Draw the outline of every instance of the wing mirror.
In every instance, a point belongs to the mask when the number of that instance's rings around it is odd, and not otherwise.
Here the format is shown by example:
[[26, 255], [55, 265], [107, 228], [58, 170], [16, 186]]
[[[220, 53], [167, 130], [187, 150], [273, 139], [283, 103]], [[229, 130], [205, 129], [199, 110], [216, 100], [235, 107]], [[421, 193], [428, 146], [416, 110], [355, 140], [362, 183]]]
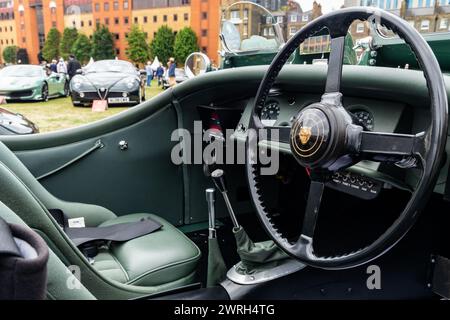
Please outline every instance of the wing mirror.
[[145, 69], [140, 69], [139, 72], [140, 76], [146, 76], [147, 73]]
[[204, 54], [199, 52], [195, 52], [188, 56], [185, 62], [185, 66], [184, 68], [186, 76], [190, 79], [205, 73], [211, 71], [211, 63], [209, 57]]
[[82, 75], [83, 74], [83, 70], [81, 69], [77, 69], [79, 70], [76, 70], [75, 74], [78, 75]]

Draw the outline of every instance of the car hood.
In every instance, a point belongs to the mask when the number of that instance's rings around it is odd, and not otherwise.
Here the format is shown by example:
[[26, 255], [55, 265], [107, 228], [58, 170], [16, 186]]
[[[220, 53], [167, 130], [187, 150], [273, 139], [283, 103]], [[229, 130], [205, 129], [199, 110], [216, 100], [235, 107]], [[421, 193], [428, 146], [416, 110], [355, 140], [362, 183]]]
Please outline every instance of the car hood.
[[36, 86], [40, 80], [43, 80], [39, 77], [1, 77], [0, 80], [0, 90], [19, 90]]
[[125, 73], [104, 72], [106, 73], [90, 73], [82, 75], [79, 75], [74, 78], [74, 81], [79, 81], [90, 84], [96, 89], [100, 89], [102, 88], [109, 89], [121, 81], [128, 78], [132, 78], [138, 80], [138, 77]]

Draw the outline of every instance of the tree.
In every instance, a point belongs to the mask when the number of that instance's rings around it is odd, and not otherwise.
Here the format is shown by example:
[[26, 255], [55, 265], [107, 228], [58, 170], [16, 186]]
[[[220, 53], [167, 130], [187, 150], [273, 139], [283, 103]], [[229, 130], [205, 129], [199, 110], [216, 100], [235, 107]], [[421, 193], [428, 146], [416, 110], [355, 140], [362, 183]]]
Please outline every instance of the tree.
[[92, 46], [91, 42], [87, 36], [83, 34], [78, 34], [77, 38], [74, 43], [71, 49], [71, 51], [79, 61], [82, 65], [88, 62], [91, 56]]
[[3, 51], [3, 59], [5, 63], [12, 64], [16, 63], [17, 55], [17, 50], [18, 50], [17, 46], [7, 46]]
[[63, 32], [62, 39], [61, 37], [60, 48], [59, 46], [61, 56], [65, 59], [67, 59], [72, 50], [73, 45], [77, 39], [78, 35], [78, 32], [76, 28], [65, 28]]
[[20, 61], [21, 64], [29, 64], [29, 58], [27, 50], [24, 48], [19, 48], [16, 53], [17, 61], [18, 62]]
[[190, 54], [199, 50], [196, 33], [189, 27], [185, 27], [178, 32], [175, 38], [174, 47], [174, 55], [176, 60], [180, 63], [184, 63], [186, 59]]
[[49, 62], [54, 59], [57, 59], [60, 55], [60, 51], [59, 51], [61, 35], [59, 31], [55, 28], [52, 28], [48, 33], [42, 52], [44, 59], [48, 62]]
[[174, 53], [174, 43], [175, 37], [173, 33], [172, 29], [164, 25], [158, 29], [154, 38], [150, 45], [151, 53], [151, 57], [158, 57], [161, 62], [166, 62]]
[[102, 25], [97, 28], [94, 33], [92, 39], [92, 49], [91, 54], [94, 59], [97, 60], [114, 59], [115, 57], [114, 43], [113, 36], [106, 26]]
[[136, 63], [145, 63], [149, 58], [149, 46], [146, 41], [146, 36], [142, 29], [141, 31], [137, 25], [133, 25], [127, 39], [128, 43], [128, 47], [126, 51], [127, 57], [132, 61]]

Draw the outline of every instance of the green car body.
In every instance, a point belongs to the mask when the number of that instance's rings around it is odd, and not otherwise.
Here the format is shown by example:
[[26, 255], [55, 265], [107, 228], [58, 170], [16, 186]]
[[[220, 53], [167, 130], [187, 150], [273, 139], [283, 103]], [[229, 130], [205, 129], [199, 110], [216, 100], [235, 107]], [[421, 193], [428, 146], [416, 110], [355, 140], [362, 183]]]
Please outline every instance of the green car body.
[[68, 96], [68, 83], [67, 76], [63, 74], [52, 73], [48, 74], [42, 66], [30, 65], [14, 65], [12, 66], [8, 66], [0, 70], [0, 96], [4, 97], [7, 101], [13, 100], [24, 101], [44, 101], [50, 98], [64, 96]]

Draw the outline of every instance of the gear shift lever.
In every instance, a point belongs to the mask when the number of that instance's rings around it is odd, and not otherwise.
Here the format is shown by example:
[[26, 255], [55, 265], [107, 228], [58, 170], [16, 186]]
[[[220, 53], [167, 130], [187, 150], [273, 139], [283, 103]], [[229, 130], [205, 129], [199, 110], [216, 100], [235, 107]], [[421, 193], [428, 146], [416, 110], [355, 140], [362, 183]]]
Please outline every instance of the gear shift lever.
[[225, 174], [223, 170], [220, 169], [216, 169], [211, 175], [212, 178], [217, 188], [222, 194], [226, 205], [233, 224], [234, 228], [239, 229], [240, 227], [228, 196], [228, 192], [227, 185], [225, 178]]

